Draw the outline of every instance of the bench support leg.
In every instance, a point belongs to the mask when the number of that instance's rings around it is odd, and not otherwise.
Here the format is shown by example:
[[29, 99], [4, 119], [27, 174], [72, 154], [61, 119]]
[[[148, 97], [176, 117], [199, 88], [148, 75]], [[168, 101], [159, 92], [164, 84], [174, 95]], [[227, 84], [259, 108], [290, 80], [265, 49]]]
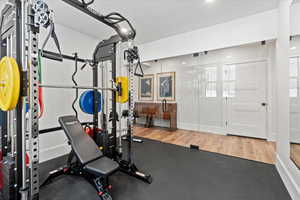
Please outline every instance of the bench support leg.
[[151, 175], [147, 175], [139, 171], [137, 167], [136, 168], [135, 164], [131, 164], [126, 161], [125, 162], [124, 160], [119, 163], [120, 165], [120, 169], [122, 172], [134, 177], [145, 182], [149, 184], [151, 184], [153, 180], [152, 181], [152, 177]]

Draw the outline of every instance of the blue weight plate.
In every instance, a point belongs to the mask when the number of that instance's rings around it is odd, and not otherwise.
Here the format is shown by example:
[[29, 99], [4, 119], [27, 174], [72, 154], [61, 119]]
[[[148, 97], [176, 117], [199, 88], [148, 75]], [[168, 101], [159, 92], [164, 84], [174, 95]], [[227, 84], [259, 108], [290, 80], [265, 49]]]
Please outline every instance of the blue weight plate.
[[[80, 107], [83, 112], [89, 114], [94, 114], [94, 107], [93, 103], [94, 97], [94, 91], [92, 90], [88, 90], [90, 91], [85, 91], [80, 97], [79, 104], [80, 102]], [[102, 96], [100, 92], [97, 92], [98, 104], [98, 112], [102, 111], [101, 110]]]

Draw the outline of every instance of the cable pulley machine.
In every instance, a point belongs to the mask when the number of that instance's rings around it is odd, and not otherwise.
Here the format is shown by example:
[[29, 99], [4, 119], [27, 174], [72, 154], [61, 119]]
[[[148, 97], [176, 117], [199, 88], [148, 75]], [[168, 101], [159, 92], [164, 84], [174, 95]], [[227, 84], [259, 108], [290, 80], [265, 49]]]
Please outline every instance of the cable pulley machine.
[[[73, 56], [63, 54], [55, 31], [54, 14], [44, 0], [7, 0], [6, 4], [1, 13], [0, 56], [0, 119], [1, 153], [3, 157], [2, 165], [3, 179], [4, 183], [0, 193], [5, 200], [39, 200], [40, 185], [45, 185], [39, 181], [39, 138], [40, 134], [61, 130], [61, 126], [39, 131], [39, 109], [41, 89], [57, 89], [92, 90], [94, 95], [93, 106], [93, 122], [81, 123], [92, 127], [93, 139], [99, 147], [103, 148], [103, 155], [118, 163], [120, 171], [149, 183], [153, 182], [152, 177], [139, 171], [134, 162], [132, 151], [133, 131], [133, 116], [134, 76], [143, 76], [138, 49], [133, 43], [136, 32], [129, 20], [120, 14], [115, 12], [105, 15], [100, 14], [91, 7], [95, 0], [60, 0], [115, 30], [117, 35], [101, 42], [97, 46], [91, 59], [85, 59], [79, 58], [77, 53]], [[41, 84], [40, 63], [41, 57], [55, 61], [72, 60], [76, 62], [76, 73], [79, 62], [83, 63], [82, 70], [89, 64], [93, 72], [93, 86], [79, 86], [75, 80], [74, 85]], [[50, 29], [39, 50], [39, 33], [41, 28]], [[45, 49], [51, 37], [54, 42], [58, 52], [52, 52]], [[122, 145], [127, 142], [126, 159], [124, 159]], [[112, 199], [107, 193], [99, 196], [101, 200]], [[102, 71], [101, 86], [99, 86], [98, 68]], [[99, 104], [98, 92], [102, 92], [103, 103]], [[116, 58], [121, 58], [126, 63], [121, 66]], [[52, 174], [54, 177], [64, 173], [63, 170]], [[125, 49], [121, 48], [124, 43], [131, 44]], [[128, 30], [124, 32], [121, 27], [125, 24]], [[126, 127], [121, 125], [122, 120], [126, 120]], [[110, 63], [109, 67], [103, 65], [104, 61]], [[98, 181], [95, 185], [101, 186]], [[104, 78], [109, 74], [109, 79]], [[101, 111], [99, 120], [99, 109]], [[102, 105], [102, 109], [97, 108]]]

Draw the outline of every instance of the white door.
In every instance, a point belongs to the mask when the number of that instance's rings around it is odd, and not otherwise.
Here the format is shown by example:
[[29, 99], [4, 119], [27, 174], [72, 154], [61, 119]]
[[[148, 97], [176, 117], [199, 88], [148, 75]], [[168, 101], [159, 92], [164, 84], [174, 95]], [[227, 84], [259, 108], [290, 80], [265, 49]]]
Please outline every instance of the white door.
[[300, 100], [299, 91], [298, 87], [300, 78], [299, 74], [300, 62], [300, 58], [298, 57], [292, 57], [294, 58], [290, 58], [290, 89], [289, 93], [290, 97], [290, 140], [292, 143], [296, 143], [300, 144]]
[[266, 76], [267, 62], [263, 61], [257, 62], [249, 62], [240, 64], [224, 65], [223, 68], [223, 85], [224, 111], [225, 126], [226, 128], [227, 134], [266, 139], [266, 114], [267, 110], [266, 93]]

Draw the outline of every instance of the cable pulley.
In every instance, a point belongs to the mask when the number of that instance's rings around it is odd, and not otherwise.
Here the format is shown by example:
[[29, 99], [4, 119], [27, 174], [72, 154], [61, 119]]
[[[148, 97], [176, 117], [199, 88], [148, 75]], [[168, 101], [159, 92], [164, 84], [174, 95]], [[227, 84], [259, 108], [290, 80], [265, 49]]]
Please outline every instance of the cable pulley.
[[47, 4], [45, 2], [41, 0], [36, 0], [33, 6], [33, 10], [35, 11], [35, 15], [34, 20], [36, 28], [37, 27], [43, 26], [44, 27], [48, 27], [50, 19], [50, 11]]

